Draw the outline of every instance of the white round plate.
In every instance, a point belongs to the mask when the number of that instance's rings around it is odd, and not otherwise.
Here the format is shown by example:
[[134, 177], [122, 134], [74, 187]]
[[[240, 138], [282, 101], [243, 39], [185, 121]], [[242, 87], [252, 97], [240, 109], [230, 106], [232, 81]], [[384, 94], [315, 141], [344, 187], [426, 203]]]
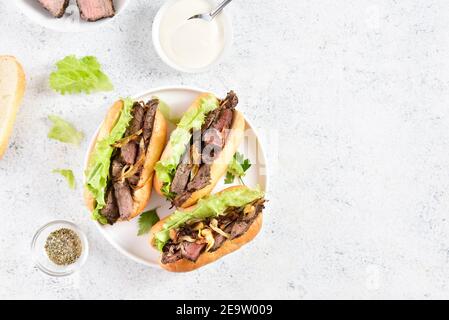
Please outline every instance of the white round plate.
[[62, 18], [55, 18], [45, 9], [41, 6], [37, 0], [15, 0], [13, 1], [18, 7], [28, 18], [44, 27], [61, 32], [78, 32], [91, 30], [107, 23], [113, 19], [123, 11], [129, 2], [129, 0], [113, 0], [116, 13], [114, 17], [110, 18], [106, 18], [98, 21], [92, 22], [85, 21], [81, 19], [77, 5], [75, 0], [71, 0], [66, 12]]
[[[128, 222], [121, 222], [117, 223], [112, 226], [103, 226], [99, 223], [95, 222], [99, 230], [112, 245], [123, 254], [129, 258], [145, 265], [159, 267], [158, 260], [159, 262], [160, 253], [149, 245], [148, 235], [137, 236], [138, 230], [138, 217]], [[249, 123], [246, 122], [245, 138], [238, 151], [251, 161], [252, 165], [244, 178], [245, 184], [250, 187], [254, 187], [259, 186], [262, 190], [266, 190], [268, 185], [267, 176], [266, 159], [256, 134]], [[209, 91], [190, 87], [165, 87], [153, 89], [143, 94], [133, 97], [136, 100], [141, 100], [146, 101], [156, 96], [168, 104], [172, 111], [172, 115], [180, 117], [200, 93]], [[149, 203], [146, 210], [156, 208], [160, 219], [172, 213], [175, 209], [170, 209], [171, 204], [162, 197], [157, 194], [153, 189]], [[214, 193], [232, 185], [224, 185], [224, 177], [217, 185], [213, 192]], [[88, 150], [90, 150], [95, 141], [99, 128], [92, 138]], [[170, 132], [175, 128], [172, 124], [169, 127]], [[215, 95], [219, 97], [224, 97], [225, 93]], [[87, 163], [87, 157], [86, 155], [85, 168]], [[241, 101], [240, 104], [245, 103]]]

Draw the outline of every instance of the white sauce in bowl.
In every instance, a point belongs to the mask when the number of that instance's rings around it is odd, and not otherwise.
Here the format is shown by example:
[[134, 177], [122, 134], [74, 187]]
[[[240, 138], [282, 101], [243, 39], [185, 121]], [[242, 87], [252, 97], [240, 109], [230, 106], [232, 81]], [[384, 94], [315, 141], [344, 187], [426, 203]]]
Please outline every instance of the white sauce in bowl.
[[180, 67], [190, 69], [199, 69], [207, 67], [215, 62], [223, 51], [225, 47], [225, 24], [223, 16], [219, 15], [210, 22], [199, 19], [187, 20], [192, 16], [201, 13], [211, 12], [214, 8], [210, 1], [204, 0], [177, 0], [167, 7], [161, 18], [159, 30], [159, 40], [162, 48], [168, 59]]

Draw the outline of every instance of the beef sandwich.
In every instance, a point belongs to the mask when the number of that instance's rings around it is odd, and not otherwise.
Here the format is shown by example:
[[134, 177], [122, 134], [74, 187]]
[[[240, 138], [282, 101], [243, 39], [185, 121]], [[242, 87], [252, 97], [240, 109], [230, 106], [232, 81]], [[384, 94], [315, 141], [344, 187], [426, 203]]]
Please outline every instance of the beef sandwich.
[[161, 251], [160, 262], [161, 267], [171, 272], [185, 272], [195, 270], [220, 258], [238, 249], [255, 238], [262, 226], [262, 213], [265, 201], [263, 192], [257, 189], [253, 189], [243, 186], [235, 186], [224, 190], [218, 193], [199, 200], [196, 206], [185, 209], [179, 209], [170, 216], [160, 221], [152, 227], [150, 234], [150, 245]]
[[196, 99], [183, 116], [173, 132], [160, 160], [156, 165], [155, 172], [154, 186], [156, 191], [171, 201], [174, 206], [185, 208], [193, 205], [200, 199], [210, 193], [222, 176], [226, 173], [227, 167], [243, 138], [245, 125], [244, 117], [235, 109], [238, 103], [238, 99], [235, 93], [230, 91], [224, 100], [217, 99], [213, 94], [207, 93], [202, 94]]
[[130, 99], [125, 99], [117, 102], [110, 109], [100, 129], [93, 147], [90, 151], [85, 180], [85, 201], [87, 206], [93, 214], [93, 218], [103, 224], [113, 224], [120, 220], [129, 220], [142, 213], [150, 198], [154, 166], [159, 159], [165, 144], [167, 126], [164, 117], [158, 108], [160, 100], [156, 99], [146, 102], [135, 102]]

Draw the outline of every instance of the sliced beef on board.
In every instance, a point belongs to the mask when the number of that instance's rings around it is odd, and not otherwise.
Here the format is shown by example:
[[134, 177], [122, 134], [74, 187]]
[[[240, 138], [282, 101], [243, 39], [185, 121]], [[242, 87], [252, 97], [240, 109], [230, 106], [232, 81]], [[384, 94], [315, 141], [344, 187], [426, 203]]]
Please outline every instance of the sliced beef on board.
[[105, 18], [111, 17], [115, 15], [115, 11], [114, 4], [112, 0], [77, 0], [77, 4], [79, 8], [82, 19], [89, 21], [96, 21]]
[[63, 16], [69, 4], [69, 0], [38, 0], [39, 3], [48, 11], [55, 17], [60, 18]]
[[117, 160], [113, 160], [112, 165], [112, 172], [114, 193], [117, 203], [119, 209], [120, 217], [123, 219], [128, 219], [133, 211], [133, 200], [131, 190], [127, 181], [120, 181], [118, 180], [122, 172], [124, 165]]

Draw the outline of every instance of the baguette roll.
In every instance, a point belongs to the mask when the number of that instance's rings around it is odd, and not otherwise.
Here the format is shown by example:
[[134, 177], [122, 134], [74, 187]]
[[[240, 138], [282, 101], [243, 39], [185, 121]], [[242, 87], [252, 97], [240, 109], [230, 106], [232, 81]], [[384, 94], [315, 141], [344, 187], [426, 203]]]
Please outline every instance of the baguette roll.
[[[243, 115], [236, 109], [232, 110], [233, 114], [232, 123], [225, 139], [225, 143], [218, 156], [213, 161], [210, 167], [210, 181], [208, 185], [200, 189], [195, 191], [180, 205], [178, 207], [183, 208], [187, 208], [195, 204], [200, 199], [210, 194], [220, 180], [226, 173], [229, 164], [232, 160], [234, 155], [237, 151], [244, 137], [244, 132], [246, 123]], [[186, 112], [199, 107], [202, 99], [207, 98], [214, 95], [209, 93], [205, 93], [198, 96]], [[154, 180], [154, 187], [157, 193], [162, 196], [166, 196], [162, 193], [163, 183], [158, 177], [157, 171]], [[170, 142], [168, 142], [163, 152], [160, 160], [162, 161], [172, 156], [172, 146]]]
[[[250, 227], [241, 235], [233, 239], [227, 239], [219, 248], [214, 251], [203, 251], [195, 262], [187, 259], [182, 258], [174, 262], [167, 263], [163, 263], [162, 254], [161, 255], [159, 263], [162, 268], [171, 272], [188, 272], [202, 267], [215, 261], [237, 250], [247, 243], [253, 240], [261, 230], [263, 221], [263, 214], [262, 210], [251, 223]], [[170, 217], [169, 215], [154, 225], [150, 231], [149, 240], [149, 245], [155, 247], [155, 235], [164, 228], [164, 225]], [[240, 188], [248, 188], [244, 186], [233, 186], [217, 193], [216, 195], [229, 190]], [[196, 205], [182, 210], [188, 212], [194, 210]]]
[[21, 65], [14, 56], [0, 56], [0, 160], [8, 147], [9, 139], [12, 133], [14, 124], [18, 110], [24, 96], [26, 84], [25, 74]]
[[[157, 109], [155, 114], [151, 137], [145, 155], [145, 159], [142, 166], [139, 180], [137, 184], [138, 188], [136, 188], [132, 194], [133, 202], [133, 206], [131, 214], [125, 220], [130, 220], [142, 213], [148, 202], [151, 196], [152, 182], [154, 171], [154, 167], [160, 156], [165, 145], [167, 129], [167, 123], [162, 113]], [[120, 116], [124, 103], [121, 99], [110, 108], [100, 128], [96, 138], [89, 151], [88, 164], [91, 163], [97, 144], [108, 136], [116, 124]], [[85, 186], [84, 193], [84, 197], [86, 205], [91, 212], [96, 208], [96, 202], [90, 191]], [[123, 220], [121, 217], [119, 220]]]

